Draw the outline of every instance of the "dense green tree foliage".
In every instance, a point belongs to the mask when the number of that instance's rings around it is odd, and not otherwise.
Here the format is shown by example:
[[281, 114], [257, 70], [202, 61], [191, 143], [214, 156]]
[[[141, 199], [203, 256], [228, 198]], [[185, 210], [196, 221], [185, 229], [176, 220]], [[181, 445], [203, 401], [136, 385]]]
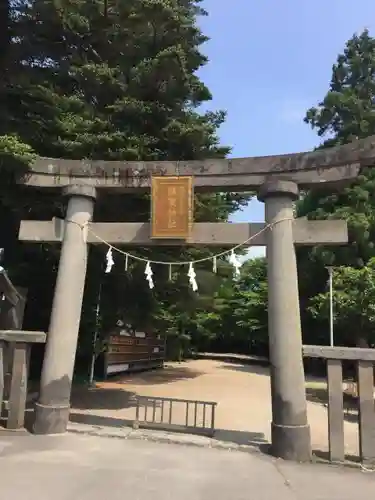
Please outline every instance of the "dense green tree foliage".
[[[199, 16], [205, 15], [199, 0], [131, 0], [124, 2], [93, 0], [16, 0], [0, 4], [0, 178], [0, 246], [5, 247], [6, 265], [15, 281], [29, 289], [26, 328], [47, 329], [59, 254], [58, 246], [21, 244], [16, 240], [20, 218], [49, 219], [64, 215], [65, 203], [59, 197], [22, 188], [13, 181], [23, 175], [36, 155], [77, 159], [130, 160], [182, 160], [225, 156], [230, 150], [220, 145], [217, 132], [225, 117], [225, 112], [201, 112], [199, 107], [211, 99], [210, 91], [197, 76], [197, 70], [208, 62], [200, 48], [207, 39], [198, 27]], [[170, 357], [179, 359], [192, 349], [231, 351], [266, 355], [268, 351], [267, 318], [267, 287], [265, 258], [245, 262], [239, 279], [233, 279], [231, 267], [225, 259], [219, 259], [217, 273], [213, 273], [211, 261], [197, 266], [199, 294], [194, 294], [188, 284], [187, 269], [176, 266], [170, 281], [167, 266], [154, 266], [156, 288], [151, 293], [144, 278], [144, 265], [131, 260], [126, 271], [123, 256], [116, 254], [114, 271], [107, 276], [104, 272], [105, 247], [98, 246], [91, 248], [79, 347], [83, 359], [92, 351], [93, 332], [98, 325], [102, 336], [120, 319], [145, 328], [155, 328], [167, 333]], [[298, 258], [304, 341], [310, 343], [327, 343], [329, 326], [326, 264], [334, 266], [335, 341], [341, 345], [373, 344], [373, 289], [375, 246], [375, 172], [368, 170], [352, 185], [339, 190], [306, 192], [296, 208], [298, 215], [314, 219], [343, 218], [349, 222], [350, 242], [347, 247], [299, 249]], [[333, 66], [328, 92], [319, 105], [308, 110], [305, 120], [323, 141], [319, 148], [340, 144], [375, 133], [375, 40], [365, 31], [351, 38]], [[114, 196], [97, 200], [94, 218], [99, 221], [149, 221], [149, 197], [136, 195]], [[229, 215], [245, 204], [249, 196], [219, 194], [196, 196], [195, 219], [199, 221], [226, 221]], [[210, 255], [209, 248], [153, 248], [134, 249], [137, 255], [158, 260], [187, 260]], [[96, 314], [100, 298], [100, 316]]]
[[[368, 268], [361, 270], [375, 255], [375, 169], [363, 170], [357, 181], [343, 189], [334, 189], [328, 192], [316, 190], [307, 193], [298, 205], [297, 210], [299, 216], [307, 216], [312, 219], [342, 218], [349, 223], [349, 245], [333, 248], [315, 248], [311, 251], [302, 249], [299, 253], [300, 283], [305, 340], [310, 343], [328, 342], [328, 321], [325, 328], [318, 320], [318, 311], [324, 312], [322, 308], [317, 308], [316, 295], [325, 292], [328, 275], [324, 265], [343, 266], [353, 266], [346, 271], [341, 268], [334, 276], [335, 302], [337, 306], [335, 322], [342, 325], [338, 315], [346, 317], [340, 304], [347, 304], [346, 297], [340, 297], [343, 274], [350, 276], [352, 286], [358, 290], [362, 289], [362, 284], [355, 279], [361, 280], [362, 273], [372, 273]], [[366, 29], [360, 34], [356, 34], [347, 42], [344, 52], [338, 56], [332, 70], [332, 76], [328, 92], [319, 105], [308, 110], [305, 119], [324, 141], [320, 147], [328, 147], [334, 145], [347, 143], [353, 140], [375, 134], [375, 41]], [[368, 338], [368, 327], [362, 332], [362, 325], [367, 323], [364, 318], [351, 328], [348, 323], [349, 333], [339, 329], [336, 337], [339, 344], [349, 343], [348, 334], [351, 344], [363, 343], [364, 337]], [[359, 294], [353, 295], [358, 313], [366, 315]], [[308, 309], [309, 302], [313, 302], [316, 320], [312, 321]]]
[[[334, 338], [340, 345], [366, 347], [375, 345], [375, 260], [371, 259], [367, 266], [356, 268], [343, 266], [335, 268], [333, 296], [334, 310]], [[320, 326], [325, 329], [329, 321], [329, 291], [327, 290], [311, 298], [309, 311]]]
[[[1, 82], [0, 151], [1, 165], [9, 168], [11, 160], [22, 166], [32, 160], [31, 155], [78, 159], [129, 160], [181, 160], [225, 156], [230, 149], [220, 146], [217, 131], [225, 117], [225, 112], [201, 112], [198, 108], [212, 97], [209, 90], [195, 72], [208, 61], [199, 48], [207, 40], [197, 25], [198, 16], [206, 14], [196, 0], [131, 0], [127, 2], [104, 2], [100, 0], [34, 0], [27, 2], [19, 0], [1, 8], [1, 21], [6, 27], [2, 44], [10, 56], [1, 60], [6, 78]], [[179, 278], [169, 283], [166, 268], [154, 269], [157, 285], [156, 294], [151, 294], [144, 279], [143, 266], [132, 262], [126, 274], [121, 256], [116, 256], [117, 265], [110, 276], [103, 276], [104, 248], [96, 247], [91, 249], [79, 351], [88, 353], [96, 321], [96, 307], [101, 289], [101, 329], [106, 332], [121, 316], [146, 326], [160, 317], [169, 317], [168, 332], [179, 324], [178, 333], [185, 333], [179, 315], [187, 305], [193, 309], [196, 299], [189, 289], [184, 269]], [[1, 219], [6, 222], [1, 243], [6, 249], [6, 264], [17, 283], [30, 289], [26, 319], [27, 327], [47, 329], [52, 293], [58, 262], [59, 248], [49, 245], [22, 245], [17, 242], [17, 231], [20, 217], [46, 219], [64, 215], [65, 203], [59, 197], [14, 187], [14, 192], [4, 192], [1, 201]], [[110, 200], [102, 197], [95, 207], [95, 220], [147, 221], [149, 217], [149, 198], [144, 196], [111, 196]], [[227, 220], [228, 215], [244, 204], [248, 197], [232, 194], [212, 194], [197, 197], [195, 219], [200, 220]], [[145, 249], [136, 249], [140, 255], [160, 260], [186, 260], [210, 254], [208, 249]]]
[[[367, 30], [360, 35], [355, 35], [347, 43], [344, 53], [339, 55], [333, 69], [329, 91], [319, 105], [308, 110], [305, 119], [324, 141], [321, 147], [326, 147], [347, 143], [353, 140], [375, 134], [375, 115], [374, 110], [375, 88], [375, 39], [370, 36]], [[328, 192], [312, 191], [305, 196], [298, 207], [298, 215], [307, 215], [311, 218], [343, 218], [348, 221], [350, 229], [350, 245], [337, 251], [330, 257], [326, 255], [326, 259], [335, 264], [354, 265], [362, 265], [375, 255], [374, 244], [375, 228], [374, 210], [375, 196], [374, 198], [375, 174], [373, 169], [363, 172], [357, 182], [347, 188]]]

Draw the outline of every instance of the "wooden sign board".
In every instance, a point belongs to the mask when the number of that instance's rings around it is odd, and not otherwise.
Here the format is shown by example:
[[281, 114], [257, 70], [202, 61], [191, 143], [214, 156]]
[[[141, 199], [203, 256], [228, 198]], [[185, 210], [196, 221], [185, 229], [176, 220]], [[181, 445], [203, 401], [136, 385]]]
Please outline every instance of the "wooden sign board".
[[116, 373], [137, 371], [141, 368], [146, 370], [163, 366], [165, 355], [165, 339], [159, 335], [152, 333], [144, 333], [144, 337], [140, 337], [138, 332], [130, 337], [122, 335], [118, 332], [110, 335], [108, 341], [107, 348], [98, 361], [98, 373], [105, 378]]
[[178, 239], [187, 240], [191, 233], [193, 218], [193, 182], [192, 177], [185, 176], [181, 177], [152, 177], [151, 190], [151, 238], [166, 239]]

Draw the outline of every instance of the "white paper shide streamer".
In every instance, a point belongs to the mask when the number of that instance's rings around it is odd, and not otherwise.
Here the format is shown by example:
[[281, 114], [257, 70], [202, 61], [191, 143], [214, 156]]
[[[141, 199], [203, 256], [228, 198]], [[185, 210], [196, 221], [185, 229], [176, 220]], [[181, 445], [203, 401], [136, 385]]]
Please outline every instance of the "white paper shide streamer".
[[234, 277], [238, 278], [239, 276], [240, 278], [240, 269], [242, 265], [235, 253], [234, 250], [232, 250], [229, 257], [229, 263], [233, 266], [234, 270]]
[[216, 273], [217, 273], [217, 258], [215, 255], [213, 258], [213, 272]]
[[154, 288], [153, 276], [153, 273], [150, 262], [148, 261], [145, 268], [145, 273], [146, 279], [148, 282], [150, 290]]
[[110, 247], [106, 255], [106, 268], [105, 273], [110, 273], [114, 264], [113, 253], [112, 255], [112, 250]]
[[[110, 273], [115, 263], [113, 256], [113, 250], [121, 254], [125, 255], [125, 271], [128, 271], [129, 259], [132, 259], [137, 262], [146, 262], [144, 273], [150, 289], [154, 289], [153, 273], [151, 265], [163, 265], [168, 266], [168, 278], [170, 282], [173, 279], [172, 266], [184, 266], [188, 265], [188, 271], [187, 275], [189, 279], [189, 283], [194, 291], [198, 290], [197, 276], [193, 265], [205, 261], [212, 260], [212, 271], [217, 274], [218, 268], [218, 258], [230, 255], [228, 261], [233, 267], [233, 279], [238, 279], [240, 276], [240, 270], [243, 264], [234, 251], [247, 244], [266, 229], [272, 229], [274, 223], [268, 225], [256, 234], [254, 234], [242, 243], [232, 248], [218, 254], [188, 262], [184, 261], [178, 262], [159, 261], [147, 260], [141, 257], [127, 253], [111, 245], [93, 232], [88, 225], [83, 228], [92, 233], [99, 241], [108, 246], [108, 250], [106, 256], [106, 266], [105, 273]], [[4, 271], [1, 264], [3, 249], [0, 248], [0, 273]], [[87, 240], [87, 235], [84, 233], [84, 239]], [[281, 219], [284, 220], [293, 220], [291, 219]]]
[[197, 291], [198, 289], [198, 285], [196, 279], [196, 273], [192, 262], [190, 262], [189, 266], [188, 275], [190, 284], [192, 287], [193, 291]]

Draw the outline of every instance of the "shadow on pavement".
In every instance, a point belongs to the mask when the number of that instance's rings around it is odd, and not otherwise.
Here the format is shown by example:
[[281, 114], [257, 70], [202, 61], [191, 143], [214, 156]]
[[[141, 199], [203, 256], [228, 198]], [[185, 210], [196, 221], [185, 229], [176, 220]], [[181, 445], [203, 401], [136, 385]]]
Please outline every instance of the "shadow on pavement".
[[127, 420], [123, 418], [118, 418], [103, 416], [96, 415], [71, 412], [70, 415], [69, 420], [74, 423], [84, 424], [93, 426], [102, 427], [106, 427], [121, 428], [125, 426], [132, 426], [132, 420]]
[[[344, 412], [344, 419], [349, 422], [358, 423], [358, 403], [357, 398], [351, 395], [344, 392], [343, 394]], [[311, 402], [320, 404], [328, 408], [328, 392], [327, 387], [306, 387], [306, 394], [307, 400]]]
[[233, 430], [221, 429], [217, 429], [213, 439], [224, 442], [237, 444], [240, 445], [255, 446], [265, 451], [266, 447], [268, 448], [269, 444], [265, 437], [264, 433]]
[[[315, 448], [313, 451], [313, 455], [318, 458], [328, 463], [331, 463], [328, 451], [316, 450]], [[360, 457], [356, 455], [351, 455], [346, 454], [345, 457], [346, 461], [352, 462], [355, 463], [361, 463]]]
[[105, 409], [112, 410], [122, 409], [135, 407], [135, 399], [136, 393], [134, 392], [124, 390], [120, 388], [114, 388], [97, 386], [92, 388], [82, 386], [80, 387], [75, 387], [72, 392], [71, 405], [72, 410], [76, 409], [85, 410]]
[[269, 368], [259, 365], [247, 365], [249, 364], [244, 365], [231, 363], [226, 363], [221, 366], [222, 370], [223, 369], [234, 371], [257, 374], [265, 376], [269, 376], [270, 374]]
[[264, 366], [269, 366], [269, 359], [262, 356], [250, 355], [232, 354], [228, 353], [224, 354], [216, 353], [198, 353], [195, 357], [195, 359], [203, 359], [208, 360], [221, 361], [229, 363], [250, 364], [256, 364]]
[[173, 383], [182, 380], [189, 380], [204, 375], [204, 373], [185, 366], [170, 366], [166, 365], [164, 368], [151, 371], [134, 374], [128, 374], [111, 377], [100, 385], [104, 387], [107, 384], [128, 384], [130, 383], [136, 385], [153, 385]]
[[[269, 444], [265, 438], [264, 434], [259, 432], [249, 432], [225, 429], [216, 429], [213, 439], [216, 441], [235, 444], [241, 446], [251, 446], [259, 448], [261, 451], [266, 452], [268, 451]], [[74, 423], [84, 424], [89, 426], [118, 428], [128, 427], [132, 427], [133, 421], [128, 419], [103, 416], [88, 414], [84, 414], [71, 412], [70, 417], [70, 421]], [[181, 432], [187, 436], [191, 433], [185, 432]], [[165, 429], [169, 432], [173, 432], [173, 431]]]

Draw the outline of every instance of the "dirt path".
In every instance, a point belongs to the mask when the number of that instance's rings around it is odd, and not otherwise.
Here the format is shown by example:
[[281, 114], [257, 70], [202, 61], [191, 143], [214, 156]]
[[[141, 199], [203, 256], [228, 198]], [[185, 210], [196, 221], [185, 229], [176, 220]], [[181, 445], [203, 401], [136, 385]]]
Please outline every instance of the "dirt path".
[[[73, 418], [83, 421], [85, 417], [93, 419], [90, 423], [105, 423], [105, 419], [120, 419], [134, 420], [135, 412], [132, 395], [168, 397], [214, 401], [218, 402], [216, 421], [216, 427], [225, 439], [243, 443], [269, 441], [270, 437], [271, 406], [270, 401], [270, 381], [268, 368], [207, 360], [196, 360], [180, 364], [168, 363], [164, 370], [124, 376], [113, 381], [99, 383], [97, 388], [87, 393], [77, 393], [73, 399]], [[327, 411], [323, 404], [308, 401], [308, 416], [311, 427], [313, 448], [324, 452], [328, 450]], [[345, 433], [346, 451], [348, 455], [358, 455], [358, 440], [357, 423], [345, 422]]]

